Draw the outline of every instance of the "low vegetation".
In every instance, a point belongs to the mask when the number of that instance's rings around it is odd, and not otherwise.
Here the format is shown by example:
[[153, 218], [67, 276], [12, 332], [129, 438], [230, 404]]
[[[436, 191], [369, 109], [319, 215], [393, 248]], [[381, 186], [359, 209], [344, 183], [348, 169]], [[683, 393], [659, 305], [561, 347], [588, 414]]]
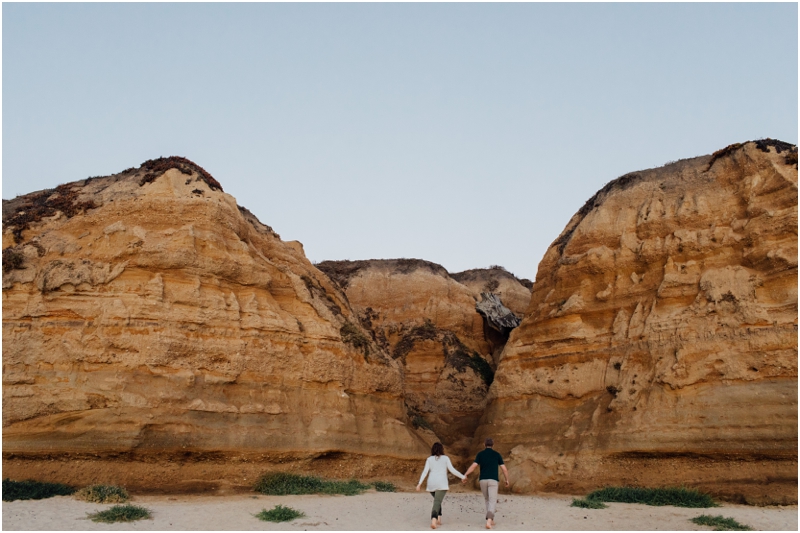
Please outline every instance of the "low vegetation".
[[128, 501], [129, 496], [126, 490], [122, 487], [111, 485], [103, 485], [99, 484], [81, 488], [75, 495], [76, 498], [84, 501], [98, 503], [123, 503]]
[[139, 168], [147, 173], [140, 179], [140, 186], [153, 182], [158, 177], [168, 170], [175, 169], [186, 175], [198, 174], [200, 180], [206, 183], [212, 191], [219, 190], [223, 190], [219, 182], [215, 179], [204, 169], [195, 163], [183, 157], [177, 156], [171, 156], [166, 158], [162, 157], [156, 159], [145, 161]]
[[22, 253], [11, 248], [7, 248], [2, 250], [2, 267], [3, 273], [7, 273], [15, 269], [23, 269], [24, 257]]
[[343, 342], [362, 352], [366, 360], [370, 353], [370, 341], [359, 329], [359, 328], [350, 322], [346, 322], [340, 329], [340, 334]]
[[426, 429], [433, 432], [433, 429], [429, 422], [420, 415], [416, 414], [411, 417], [411, 423], [413, 428], [416, 429], [421, 428]]
[[575, 507], [591, 509], [602, 509], [607, 508], [607, 505], [599, 501], [590, 500], [584, 499], [573, 499], [570, 507]]
[[286, 522], [307, 516], [302, 512], [282, 505], [278, 505], [268, 511], [265, 509], [254, 516], [263, 521], [276, 522]]
[[494, 378], [494, 371], [491, 367], [488, 362], [475, 352], [473, 352], [468, 361], [468, 364], [482, 379], [488, 388], [492, 383]]
[[42, 218], [54, 216], [58, 212], [69, 218], [98, 206], [92, 200], [86, 201], [78, 201], [80, 190], [74, 188], [68, 184], [63, 184], [53, 189], [48, 189], [25, 196], [25, 203], [18, 206], [12, 215], [3, 217], [3, 228], [13, 228], [12, 232], [16, 243], [23, 242], [23, 232], [28, 229], [32, 223], [40, 222]]
[[393, 483], [389, 482], [381, 481], [372, 482], [377, 492], [395, 492], [397, 491], [396, 487]]
[[131, 504], [125, 504], [123, 505], [116, 505], [106, 510], [90, 514], [87, 517], [95, 522], [109, 523], [122, 522], [130, 522], [138, 520], [151, 518], [151, 512], [147, 509], [143, 507]]
[[402, 338], [395, 346], [392, 355], [393, 359], [403, 358], [412, 350], [416, 341], [423, 340], [432, 340], [437, 338], [439, 333], [437, 329], [429, 319], [425, 319], [422, 325], [414, 327], [406, 334]]
[[7, 479], [3, 479], [2, 484], [2, 501], [29, 500], [36, 500], [65, 495], [70, 495], [74, 493], [76, 489], [68, 485], [57, 483], [42, 482], [33, 480], [17, 481]]
[[749, 531], [754, 529], [751, 527], [741, 524], [732, 518], [726, 518], [721, 515], [714, 516], [706, 515], [701, 515], [701, 516], [691, 519], [692, 522], [699, 525], [714, 527], [714, 531]]
[[337, 480], [327, 480], [314, 476], [304, 476], [287, 473], [270, 473], [261, 477], [254, 486], [254, 490], [266, 495], [291, 495], [314, 494], [330, 494], [353, 495], [361, 494], [371, 487], [354, 479], [345, 481]]
[[694, 489], [683, 487], [649, 488], [627, 487], [607, 487], [594, 491], [586, 496], [586, 500], [598, 502], [611, 502], [634, 503], [656, 506], [672, 505], [677, 507], [700, 508], [718, 507], [717, 503], [707, 494]]

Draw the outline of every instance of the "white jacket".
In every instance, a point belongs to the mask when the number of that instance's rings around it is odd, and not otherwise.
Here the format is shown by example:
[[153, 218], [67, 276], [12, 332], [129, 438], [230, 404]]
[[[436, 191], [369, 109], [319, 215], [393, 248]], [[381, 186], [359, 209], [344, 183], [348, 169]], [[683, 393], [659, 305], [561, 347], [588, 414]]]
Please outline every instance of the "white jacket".
[[444, 455], [438, 457], [434, 456], [428, 457], [423, 471], [418, 484], [421, 485], [426, 475], [430, 474], [428, 478], [426, 491], [449, 490], [449, 485], [447, 475], [448, 470], [453, 474], [463, 480], [465, 476], [457, 471], [453, 466], [448, 456]]

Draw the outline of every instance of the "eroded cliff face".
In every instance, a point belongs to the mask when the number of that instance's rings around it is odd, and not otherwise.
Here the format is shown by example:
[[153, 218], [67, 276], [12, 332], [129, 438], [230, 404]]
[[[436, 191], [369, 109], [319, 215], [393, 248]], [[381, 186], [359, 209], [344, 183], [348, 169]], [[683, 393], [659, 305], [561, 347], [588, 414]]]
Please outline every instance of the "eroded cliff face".
[[797, 151], [784, 143], [771, 141], [732, 146], [718, 153], [624, 176], [606, 186], [579, 211], [542, 260], [524, 321], [510, 336], [489, 395], [490, 402], [472, 447], [475, 451], [486, 436], [494, 437], [497, 449], [507, 456], [514, 491], [560, 491], [578, 493], [605, 485], [691, 485], [734, 500], [787, 503], [797, 499]]
[[[240, 206], [206, 172], [185, 159], [152, 161], [114, 176], [77, 182], [3, 203], [3, 474], [80, 483], [113, 479], [133, 488], [211, 486], [223, 479], [248, 486], [257, 474], [278, 464], [327, 468], [338, 475], [370, 475], [368, 464], [390, 470], [427, 453], [427, 446], [408, 424], [399, 365], [369, 338], [338, 288], [306, 259], [299, 243], [283, 243], [275, 233]], [[180, 465], [163, 463], [181, 457]]]
[[[495, 368], [493, 353], [499, 353], [508, 338], [492, 332], [476, 309], [479, 293], [458, 281], [439, 265], [422, 260], [398, 259], [397, 260], [327, 261], [316, 265], [343, 288], [352, 307], [359, 315], [364, 326], [374, 332], [375, 339], [401, 366], [404, 375], [403, 386], [409, 417], [423, 432], [428, 428], [428, 441], [441, 440], [447, 447], [447, 453], [452, 456], [465, 456], [486, 403], [486, 396]], [[522, 299], [521, 292], [531, 293], [509, 273], [494, 274], [490, 271], [471, 271], [474, 279], [486, 278], [479, 282], [482, 289], [489, 292], [499, 290], [499, 283], [487, 284], [494, 276], [503, 278], [503, 287], [509, 295]]]

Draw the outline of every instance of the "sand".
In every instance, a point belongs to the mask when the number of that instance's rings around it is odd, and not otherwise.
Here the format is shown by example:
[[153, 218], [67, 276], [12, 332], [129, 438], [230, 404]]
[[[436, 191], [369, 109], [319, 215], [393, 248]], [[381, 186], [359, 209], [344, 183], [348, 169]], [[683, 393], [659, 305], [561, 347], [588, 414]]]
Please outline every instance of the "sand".
[[[132, 502], [152, 510], [152, 519], [128, 523], [106, 524], [90, 522], [85, 515], [111, 506], [83, 502], [64, 496], [35, 501], [2, 502], [2, 530], [345, 530], [430, 530], [429, 516], [432, 499], [428, 493], [383, 493], [369, 492], [358, 496], [269, 496], [257, 495], [204, 496], [198, 495], [159, 496], [135, 496]], [[597, 510], [572, 508], [570, 496], [533, 496], [501, 495], [497, 511], [497, 530], [711, 530], [691, 523], [688, 519], [704, 514], [723, 515], [760, 530], [798, 530], [798, 506], [778, 507], [757, 507], [727, 504], [715, 509], [692, 509], [609, 503], [609, 509]], [[483, 530], [484, 503], [480, 492], [451, 493], [444, 500], [442, 531]], [[270, 509], [278, 504], [286, 505], [305, 512], [307, 516], [288, 523], [275, 524], [258, 520], [253, 515], [264, 509]]]

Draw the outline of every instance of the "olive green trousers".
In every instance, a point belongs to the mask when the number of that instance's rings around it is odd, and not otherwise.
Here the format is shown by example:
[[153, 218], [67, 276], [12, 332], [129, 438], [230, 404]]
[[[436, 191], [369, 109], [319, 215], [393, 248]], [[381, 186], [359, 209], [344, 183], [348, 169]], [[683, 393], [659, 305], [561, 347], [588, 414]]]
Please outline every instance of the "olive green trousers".
[[430, 493], [434, 498], [433, 507], [431, 513], [431, 518], [434, 519], [440, 517], [442, 514], [442, 503], [445, 496], [447, 492], [446, 490], [437, 490]]

